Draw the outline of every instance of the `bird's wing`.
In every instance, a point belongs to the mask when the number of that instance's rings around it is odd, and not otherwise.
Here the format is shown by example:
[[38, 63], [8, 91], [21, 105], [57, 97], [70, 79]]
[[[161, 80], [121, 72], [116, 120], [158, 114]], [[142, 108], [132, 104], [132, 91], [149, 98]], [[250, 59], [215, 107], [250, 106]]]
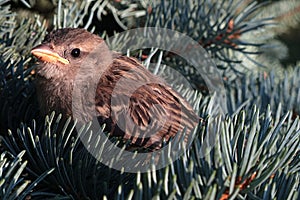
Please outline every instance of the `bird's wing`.
[[[139, 138], [146, 138], [145, 140], [141, 140], [142, 145], [149, 146], [160, 147], [162, 141], [169, 141], [169, 139], [174, 137], [179, 131], [183, 131], [184, 128], [186, 128], [190, 131], [194, 128], [198, 122], [198, 117], [194, 113], [194, 112], [184, 99], [177, 93], [172, 90], [169, 86], [165, 85], [157, 84], [153, 83], [144, 86], [137, 90], [132, 96], [130, 101], [128, 114], [132, 117], [133, 122], [140, 127], [143, 131], [139, 132], [144, 134], [139, 136]], [[133, 138], [133, 140], [137, 139], [139, 141], [137, 138]]]
[[[124, 139], [129, 139], [134, 145], [155, 148], [160, 148], [162, 141], [166, 141], [175, 136], [178, 131], [182, 131], [185, 127], [190, 131], [195, 128], [199, 121], [199, 117], [194, 112], [188, 103], [176, 92], [169, 86], [148, 71], [135, 60], [127, 57], [122, 57], [122, 59], [117, 59], [108, 73], [103, 78], [101, 86], [102, 92], [107, 88], [106, 90], [110, 92], [110, 100], [109, 104], [111, 109], [110, 111], [111, 119], [114, 125], [112, 128], [113, 135], [123, 135]], [[107, 82], [106, 85], [102, 83]]]

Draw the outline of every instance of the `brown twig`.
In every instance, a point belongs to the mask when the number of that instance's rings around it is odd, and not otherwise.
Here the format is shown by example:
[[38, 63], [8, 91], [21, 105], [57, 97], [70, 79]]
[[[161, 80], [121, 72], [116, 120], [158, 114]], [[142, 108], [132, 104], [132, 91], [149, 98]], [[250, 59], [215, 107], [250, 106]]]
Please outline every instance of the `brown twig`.
[[[235, 184], [235, 188], [239, 188], [241, 190], [245, 189], [255, 178], [257, 174], [256, 173], [255, 171], [250, 177], [246, 179], [242, 182], [241, 183], [242, 179], [243, 178], [239, 177], [238, 178]], [[220, 200], [226, 200], [228, 199], [230, 195], [229, 194], [229, 190], [228, 188], [222, 196], [221, 196]]]

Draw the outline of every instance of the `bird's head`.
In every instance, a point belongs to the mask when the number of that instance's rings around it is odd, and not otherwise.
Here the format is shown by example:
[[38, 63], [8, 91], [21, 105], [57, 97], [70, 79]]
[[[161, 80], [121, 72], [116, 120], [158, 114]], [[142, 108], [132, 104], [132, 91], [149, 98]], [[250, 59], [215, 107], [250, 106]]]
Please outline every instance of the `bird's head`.
[[[67, 76], [71, 77], [70, 76], [78, 71], [78, 68], [82, 66], [82, 64], [86, 62], [86, 58], [91, 56], [97, 47], [98, 49], [104, 44], [106, 47], [104, 40], [98, 36], [93, 34], [89, 32], [84, 29], [74, 28], [65, 28], [53, 31], [47, 35], [42, 43], [31, 50], [31, 53], [41, 61], [37, 69], [37, 73], [41, 76], [48, 79], [54, 78], [63, 78]], [[94, 62], [97, 62], [97, 59], [94, 59]]]

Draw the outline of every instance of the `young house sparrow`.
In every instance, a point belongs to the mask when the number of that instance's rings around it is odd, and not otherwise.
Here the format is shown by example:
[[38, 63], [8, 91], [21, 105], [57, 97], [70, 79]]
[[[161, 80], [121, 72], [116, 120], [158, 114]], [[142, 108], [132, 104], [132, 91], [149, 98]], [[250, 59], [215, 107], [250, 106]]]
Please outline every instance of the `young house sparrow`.
[[[135, 146], [156, 150], [161, 148], [164, 141], [168, 141], [172, 138], [179, 132], [184, 132], [187, 136], [197, 125], [200, 119], [195, 113], [187, 101], [183, 99], [180, 95], [158, 77], [149, 72], [139, 61], [134, 58], [125, 56], [115, 52], [109, 51], [103, 39], [83, 29], [75, 28], [65, 28], [53, 31], [47, 35], [42, 44], [32, 49], [31, 53], [41, 61], [37, 68], [37, 75], [36, 80], [38, 97], [41, 109], [44, 114], [54, 111], [75, 118], [74, 115], [79, 121], [87, 122], [95, 116], [101, 124], [106, 123], [106, 131], [110, 132], [112, 136], [120, 136]], [[82, 98], [74, 100], [74, 93], [75, 89], [79, 88], [80, 83], [84, 83], [86, 87], [77, 90], [77, 92], [86, 93], [81, 95]], [[96, 87], [88, 87], [91, 81], [97, 81]], [[84, 102], [84, 109], [78, 105]]]

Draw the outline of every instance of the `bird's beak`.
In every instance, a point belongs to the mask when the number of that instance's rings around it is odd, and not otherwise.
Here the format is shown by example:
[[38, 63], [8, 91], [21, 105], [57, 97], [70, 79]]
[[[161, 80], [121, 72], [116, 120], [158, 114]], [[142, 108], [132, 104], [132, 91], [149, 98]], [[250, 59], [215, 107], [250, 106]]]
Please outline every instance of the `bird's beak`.
[[31, 53], [40, 60], [45, 62], [54, 63], [61, 62], [59, 63], [65, 64], [69, 64], [69, 61], [66, 59], [62, 57], [51, 49], [50, 47], [44, 44], [42, 44], [35, 47], [31, 50]]

